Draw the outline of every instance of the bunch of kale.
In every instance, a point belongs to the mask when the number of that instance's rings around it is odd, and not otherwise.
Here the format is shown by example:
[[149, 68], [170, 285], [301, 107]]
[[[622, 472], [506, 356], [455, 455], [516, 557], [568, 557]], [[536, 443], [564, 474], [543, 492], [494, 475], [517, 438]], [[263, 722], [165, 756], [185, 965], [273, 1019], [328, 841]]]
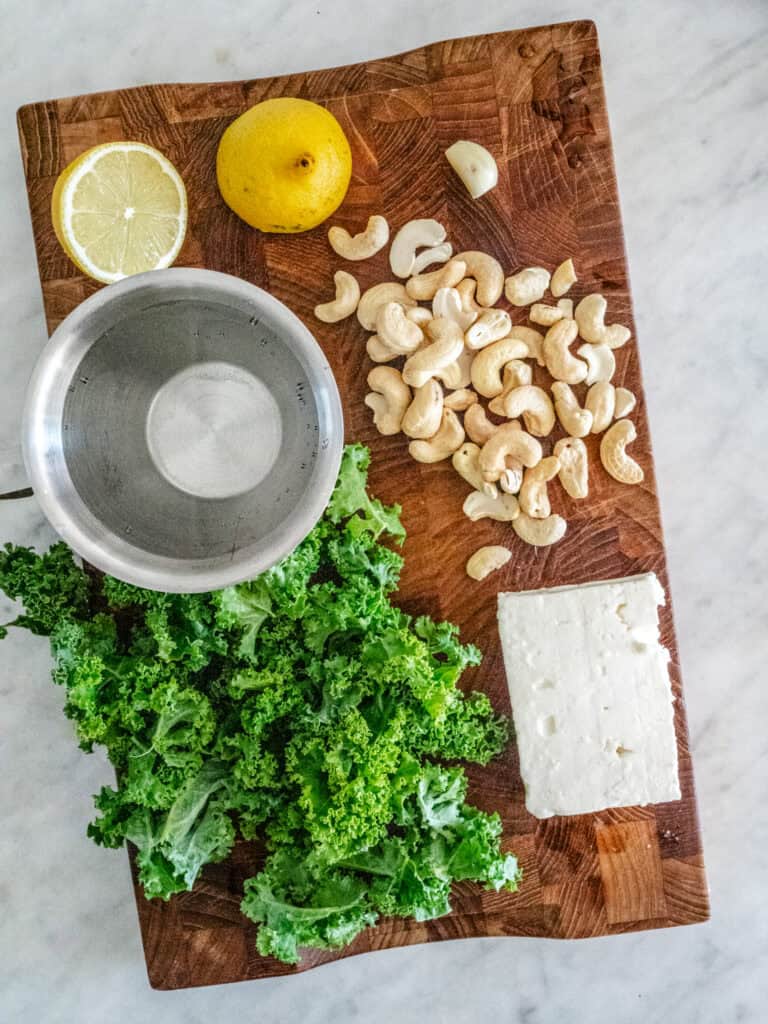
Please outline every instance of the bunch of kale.
[[520, 871], [513, 855], [500, 853], [500, 820], [465, 803], [466, 779], [463, 770], [437, 761], [489, 761], [506, 743], [507, 726], [480, 692], [465, 695], [455, 686], [466, 666], [479, 663], [479, 651], [459, 643], [455, 626], [406, 615], [391, 602], [402, 564], [401, 556], [380, 541], [382, 536], [403, 540], [398, 507], [387, 508], [366, 493], [368, 450], [352, 445], [346, 449], [338, 482], [323, 519], [290, 556], [254, 581], [207, 594], [180, 595], [146, 591], [111, 578], [87, 576], [61, 543], [42, 556], [9, 544], [0, 556], [0, 588], [26, 608], [14, 624], [51, 637], [55, 681], [66, 688], [65, 712], [74, 721], [82, 749], [104, 745], [119, 779], [116, 788], [104, 787], [95, 799], [99, 814], [88, 830], [94, 841], [110, 848], [133, 842], [145, 896], [164, 898], [191, 888], [204, 865], [225, 859], [237, 837], [262, 839], [268, 852], [264, 867], [246, 882], [242, 911], [259, 924], [258, 950], [295, 963], [301, 946], [340, 948], [383, 915], [413, 916], [420, 921], [448, 913], [452, 882], [471, 878], [495, 889], [516, 889]]

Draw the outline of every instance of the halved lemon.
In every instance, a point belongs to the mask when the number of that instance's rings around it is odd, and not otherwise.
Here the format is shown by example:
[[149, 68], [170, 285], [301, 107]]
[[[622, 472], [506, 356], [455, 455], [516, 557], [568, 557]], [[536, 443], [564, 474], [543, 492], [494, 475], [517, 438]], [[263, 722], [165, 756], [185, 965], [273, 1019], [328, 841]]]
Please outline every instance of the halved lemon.
[[100, 282], [111, 283], [133, 274], [168, 267], [174, 262], [184, 241], [187, 222], [187, 199], [183, 181], [172, 163], [155, 148], [137, 142], [114, 142], [93, 147], [76, 158], [58, 177], [52, 199], [52, 220], [57, 237], [70, 258], [86, 274]]

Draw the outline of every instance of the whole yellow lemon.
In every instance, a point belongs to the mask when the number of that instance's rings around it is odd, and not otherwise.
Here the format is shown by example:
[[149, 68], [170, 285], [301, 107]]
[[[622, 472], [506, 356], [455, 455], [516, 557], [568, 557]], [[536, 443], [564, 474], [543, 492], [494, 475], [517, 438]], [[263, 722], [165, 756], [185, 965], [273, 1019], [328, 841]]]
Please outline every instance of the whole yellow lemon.
[[351, 178], [352, 160], [349, 143], [337, 119], [323, 107], [304, 99], [276, 98], [259, 103], [236, 119], [224, 132], [218, 147], [216, 170], [220, 192], [227, 205], [248, 224], [265, 232], [296, 233], [313, 228], [331, 215], [344, 199]]

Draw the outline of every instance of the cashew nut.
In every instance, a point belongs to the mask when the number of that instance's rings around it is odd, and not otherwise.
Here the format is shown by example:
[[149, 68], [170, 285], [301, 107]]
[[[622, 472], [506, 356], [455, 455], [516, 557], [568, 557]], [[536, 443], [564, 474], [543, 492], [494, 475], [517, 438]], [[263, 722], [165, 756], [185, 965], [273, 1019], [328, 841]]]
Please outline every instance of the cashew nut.
[[389, 227], [386, 219], [379, 215], [372, 215], [368, 220], [365, 230], [353, 236], [345, 229], [337, 226], [332, 226], [328, 232], [328, 241], [335, 252], [343, 258], [352, 261], [357, 261], [369, 258], [382, 249], [387, 243], [389, 239]]
[[636, 398], [633, 392], [622, 387], [618, 387], [615, 391], [615, 406], [614, 415], [616, 419], [620, 419], [628, 415], [634, 410], [636, 403]]
[[392, 301], [385, 304], [379, 308], [376, 318], [376, 326], [377, 334], [383, 344], [398, 354], [405, 355], [413, 353], [419, 346], [424, 339], [423, 330], [415, 323], [406, 317], [405, 308], [398, 302]]
[[362, 294], [357, 309], [357, 319], [366, 330], [374, 331], [376, 326], [376, 318], [379, 308], [389, 302], [393, 301], [398, 302], [406, 307], [416, 306], [416, 302], [408, 295], [404, 286], [398, 282], [382, 282], [369, 288]]
[[433, 319], [433, 314], [427, 308], [416, 305], [406, 309], [406, 316], [408, 319], [422, 327]]
[[436, 263], [444, 263], [451, 258], [453, 248], [450, 242], [445, 242], [424, 250], [416, 255], [411, 271], [412, 275], [419, 274], [429, 266]]
[[466, 572], [469, 577], [478, 581], [485, 579], [488, 575], [504, 566], [510, 559], [512, 555], [510, 550], [502, 546], [493, 545], [479, 548], [466, 562]]
[[470, 406], [466, 411], [464, 417], [464, 426], [467, 434], [471, 440], [480, 445], [484, 445], [487, 440], [495, 433], [497, 426], [488, 419], [485, 410], [482, 405], [478, 403]]
[[535, 303], [531, 308], [529, 315], [530, 321], [545, 326], [550, 326], [564, 317], [564, 311], [557, 306], [552, 306], [541, 303]]
[[571, 319], [574, 319], [574, 304], [572, 299], [564, 298], [557, 301], [557, 306], [562, 312], [564, 317]]
[[487, 309], [465, 333], [465, 340], [468, 350], [479, 350], [496, 341], [500, 340], [508, 335], [512, 327], [511, 318], [507, 312], [499, 309]]
[[479, 351], [472, 362], [471, 371], [471, 381], [476, 391], [485, 397], [492, 398], [502, 393], [503, 389], [502, 372], [505, 365], [513, 360], [524, 358], [528, 355], [528, 345], [517, 337], [509, 336], [491, 344]]
[[551, 388], [555, 398], [555, 411], [564, 430], [573, 437], [580, 438], [589, 434], [592, 428], [593, 420], [592, 412], [580, 407], [577, 399], [570, 386], [563, 382], [557, 381], [552, 384]]
[[519, 516], [512, 522], [513, 529], [520, 539], [532, 546], [547, 546], [555, 543], [564, 537], [567, 527], [567, 522], [560, 516], [554, 513], [545, 519], [535, 519], [521, 512]]
[[508, 456], [530, 469], [542, 460], [542, 451], [540, 443], [516, 424], [503, 424], [496, 429], [493, 434], [483, 446], [480, 453], [479, 462], [483, 477], [487, 482], [494, 482], [500, 479], [506, 468], [506, 460]]
[[508, 393], [517, 388], [532, 384], [533, 375], [532, 366], [520, 359], [515, 359], [506, 364], [503, 370], [503, 390], [501, 394], [493, 398], [489, 403], [489, 410], [496, 415], [505, 416], [505, 400]]
[[509, 337], [523, 341], [527, 347], [527, 354], [529, 358], [534, 358], [539, 366], [543, 367], [545, 363], [543, 355], [543, 346], [544, 336], [538, 331], [530, 327], [522, 325], [514, 325], [509, 333]]
[[390, 248], [389, 259], [391, 270], [397, 277], [406, 278], [412, 274], [417, 249], [426, 246], [434, 246], [445, 241], [446, 231], [440, 223], [432, 219], [416, 219], [408, 222], [399, 229], [394, 238]]
[[486, 518], [502, 522], [512, 522], [519, 514], [519, 503], [513, 494], [503, 493], [494, 498], [475, 490], [468, 495], [463, 504], [463, 512], [473, 522]]
[[544, 267], [528, 267], [506, 278], [504, 289], [507, 300], [513, 305], [519, 307], [526, 306], [541, 300], [550, 283], [550, 274]]
[[374, 411], [374, 424], [381, 435], [392, 435], [400, 432], [403, 416], [411, 400], [410, 388], [403, 382], [400, 372], [392, 367], [378, 366], [370, 371], [367, 378], [368, 386], [373, 390], [365, 398], [365, 404]]
[[574, 357], [569, 350], [569, 346], [575, 341], [578, 331], [576, 321], [563, 318], [550, 327], [545, 336], [543, 344], [543, 354], [546, 366], [553, 378], [572, 385], [579, 383], [587, 377], [588, 371], [588, 364]]
[[451, 145], [445, 152], [446, 158], [465, 186], [473, 199], [477, 199], [496, 186], [498, 179], [498, 168], [495, 160], [489, 151], [484, 147], [475, 142], [466, 140], [459, 140]]
[[474, 489], [482, 492], [490, 497], [495, 497], [498, 493], [496, 485], [485, 481], [482, 476], [479, 466], [479, 454], [481, 449], [476, 443], [466, 442], [452, 455], [452, 464], [457, 473]]
[[448, 390], [463, 390], [471, 384], [471, 367], [474, 357], [471, 351], [463, 350], [455, 361], [436, 373], [436, 375]]
[[530, 434], [541, 437], [548, 436], [554, 427], [555, 419], [555, 414], [552, 402], [547, 393], [540, 387], [529, 384], [508, 391], [503, 400], [503, 415], [511, 419], [516, 418], [522, 415], [526, 428]]
[[351, 315], [357, 307], [360, 299], [360, 289], [355, 277], [341, 269], [334, 274], [335, 292], [334, 300], [317, 305], [314, 310], [315, 317], [324, 323], [335, 323]]
[[439, 269], [431, 272], [419, 274], [410, 278], [406, 284], [406, 292], [413, 300], [431, 300], [442, 287], [452, 287], [459, 283], [465, 275], [466, 266], [460, 259], [454, 258]]
[[532, 518], [539, 519], [545, 519], [551, 514], [551, 507], [547, 490], [547, 484], [558, 474], [560, 467], [558, 456], [550, 456], [541, 460], [536, 466], [525, 471], [519, 494], [519, 504], [523, 513]]
[[586, 446], [580, 438], [574, 437], [567, 437], [559, 440], [555, 445], [553, 452], [560, 462], [558, 477], [565, 491], [574, 499], [581, 499], [587, 497], [588, 491], [588, 454]]
[[443, 408], [441, 424], [436, 434], [430, 440], [414, 440], [410, 442], [408, 450], [412, 457], [417, 461], [424, 463], [432, 463], [441, 461], [447, 458], [462, 445], [465, 436], [464, 431], [456, 414], [451, 410]]
[[503, 379], [504, 393], [514, 388], [532, 384], [533, 372], [531, 365], [520, 359], [514, 359], [505, 365], [503, 373]]
[[507, 457], [506, 462], [506, 467], [498, 482], [502, 492], [512, 495], [516, 495], [520, 490], [523, 478], [523, 468], [521, 464], [515, 460]]
[[[483, 311], [483, 307], [476, 302], [474, 297], [477, 286], [477, 281], [473, 278], [466, 278], [455, 287], [460, 296], [462, 304], [462, 309], [466, 312], [472, 312], [479, 314]], [[469, 254], [465, 253], [461, 255], [467, 256]]]
[[456, 288], [450, 288], [440, 288], [436, 293], [432, 301], [432, 317], [437, 318], [444, 317], [455, 321], [464, 332], [477, 320], [478, 313], [464, 310], [461, 297]]
[[609, 475], [619, 482], [629, 484], [639, 484], [644, 478], [644, 472], [637, 462], [628, 455], [625, 450], [626, 446], [636, 439], [636, 428], [630, 419], [620, 419], [611, 426], [603, 436], [600, 446], [600, 455], [602, 463]]
[[388, 348], [381, 340], [378, 336], [374, 334], [369, 337], [366, 343], [366, 350], [369, 357], [373, 362], [380, 363], [385, 363], [390, 362], [398, 358], [398, 353]]
[[464, 350], [464, 340], [462, 332], [456, 323], [443, 317], [431, 320], [427, 327], [427, 333], [432, 340], [432, 343], [420, 349], [408, 358], [403, 368], [403, 378], [406, 383], [414, 387], [420, 387], [431, 377], [438, 376], [444, 369], [457, 360]]
[[502, 392], [488, 402], [488, 412], [494, 414], [494, 416], [505, 416], [504, 407], [504, 400], [509, 392], [515, 389], [513, 388], [505, 388]]
[[591, 385], [599, 381], [610, 381], [615, 371], [615, 358], [611, 349], [606, 344], [592, 344], [588, 343], [580, 346], [577, 350], [577, 354], [587, 361], [588, 369], [585, 379], [587, 384]]
[[439, 429], [442, 420], [443, 400], [443, 393], [439, 383], [433, 379], [429, 379], [425, 384], [414, 390], [413, 399], [402, 418], [401, 431], [411, 438], [426, 439], [433, 437]]
[[[522, 463], [511, 455], [506, 457], [505, 464], [508, 470], [515, 472], [520, 471], [520, 479], [522, 479]], [[519, 420], [510, 420], [502, 425], [512, 430], [522, 430], [522, 426]], [[488, 437], [487, 439], [499, 429], [499, 426], [486, 419], [485, 422], [489, 428]], [[519, 488], [509, 489], [504, 486], [504, 475], [501, 480], [503, 490], [507, 490], [510, 493], [516, 493]], [[481, 447], [486, 442], [480, 442]]]
[[480, 307], [491, 307], [497, 302], [502, 293], [504, 282], [504, 276], [502, 266], [495, 258], [481, 251], [470, 250], [458, 254], [456, 258], [466, 264], [465, 275], [470, 278], [474, 278], [477, 283], [475, 298]]
[[603, 344], [613, 349], [623, 346], [629, 339], [631, 335], [629, 329], [619, 324], [605, 325], [604, 319], [607, 308], [607, 302], [603, 295], [598, 293], [593, 293], [583, 298], [576, 306], [574, 315], [578, 326], [579, 333], [585, 341], [595, 344]]
[[577, 281], [577, 277], [572, 259], [570, 258], [560, 264], [555, 270], [552, 275], [550, 286], [551, 293], [555, 298], [559, 298], [567, 293], [573, 284]]
[[476, 393], [470, 389], [465, 387], [453, 391], [445, 398], [444, 403], [446, 407], [458, 412], [467, 410], [478, 401]]
[[589, 388], [585, 401], [585, 408], [592, 413], [593, 421], [591, 429], [592, 434], [601, 433], [613, 422], [615, 410], [616, 390], [609, 381], [598, 381]]

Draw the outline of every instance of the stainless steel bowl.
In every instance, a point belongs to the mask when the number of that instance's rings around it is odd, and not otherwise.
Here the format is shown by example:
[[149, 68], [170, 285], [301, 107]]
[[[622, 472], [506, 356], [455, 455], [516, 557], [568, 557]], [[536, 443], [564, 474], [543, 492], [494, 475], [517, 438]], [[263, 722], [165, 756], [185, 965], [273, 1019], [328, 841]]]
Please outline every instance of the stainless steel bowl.
[[321, 516], [335, 483], [343, 445], [343, 414], [334, 376], [318, 344], [296, 316], [268, 293], [240, 279], [210, 271], [178, 268], [138, 275], [104, 288], [82, 303], [56, 330], [42, 354], [29, 384], [23, 427], [24, 458], [36, 495], [55, 530], [86, 560], [121, 579], [151, 589], [190, 593], [215, 589], [256, 576], [294, 549]]

